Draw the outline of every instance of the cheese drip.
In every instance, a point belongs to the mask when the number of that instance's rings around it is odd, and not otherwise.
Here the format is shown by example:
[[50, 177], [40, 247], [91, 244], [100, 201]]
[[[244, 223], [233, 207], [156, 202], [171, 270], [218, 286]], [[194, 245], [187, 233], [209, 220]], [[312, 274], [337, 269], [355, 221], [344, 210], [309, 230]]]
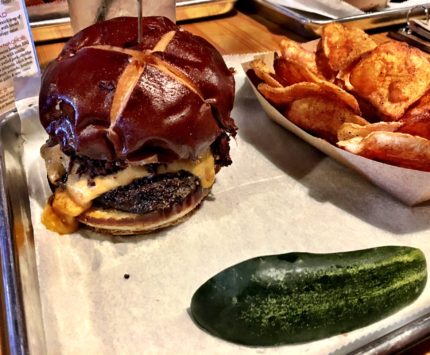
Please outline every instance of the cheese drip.
[[[78, 176], [76, 166], [69, 175], [65, 188], [59, 188], [55, 191], [54, 195], [48, 202], [42, 216], [42, 222], [47, 228], [60, 234], [65, 234], [73, 232], [79, 228], [75, 218], [90, 208], [94, 199], [109, 191], [119, 187], [128, 185], [137, 179], [146, 177], [152, 174], [144, 166], [129, 166], [124, 169], [110, 175], [97, 177], [90, 181], [88, 176]], [[162, 174], [176, 172], [183, 170], [188, 172], [199, 178], [202, 188], [210, 188], [213, 184], [215, 180], [215, 164], [213, 154], [209, 150], [198, 161], [183, 160], [179, 160], [172, 163], [160, 165], [157, 170], [157, 174]]]

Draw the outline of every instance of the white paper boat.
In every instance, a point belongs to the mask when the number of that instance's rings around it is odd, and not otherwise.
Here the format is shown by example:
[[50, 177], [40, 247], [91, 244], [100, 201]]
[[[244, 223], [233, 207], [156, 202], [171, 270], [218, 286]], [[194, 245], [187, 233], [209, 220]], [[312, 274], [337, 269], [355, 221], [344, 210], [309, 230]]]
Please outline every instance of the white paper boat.
[[[316, 137], [306, 132], [290, 121], [264, 98], [247, 76], [249, 82], [252, 87], [257, 98], [267, 115], [274, 121], [290, 131], [329, 156], [361, 174], [377, 186], [386, 191], [407, 205], [412, 206], [430, 200], [430, 172], [421, 171], [399, 167], [379, 162], [360, 156], [350, 153], [335, 146], [322, 139]], [[273, 62], [273, 54], [267, 54], [259, 57], [271, 66]], [[250, 68], [250, 61], [242, 64], [245, 74]]]

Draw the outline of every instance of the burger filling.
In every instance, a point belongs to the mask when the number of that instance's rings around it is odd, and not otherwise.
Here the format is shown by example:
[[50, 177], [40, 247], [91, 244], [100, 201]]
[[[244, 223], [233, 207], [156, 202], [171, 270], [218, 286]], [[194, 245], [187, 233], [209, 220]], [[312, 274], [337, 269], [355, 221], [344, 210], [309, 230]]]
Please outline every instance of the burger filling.
[[215, 160], [210, 150], [196, 161], [184, 160], [179, 160], [166, 164], [129, 165], [117, 162], [104, 162], [87, 160], [83, 158], [71, 158], [62, 152], [58, 145], [50, 147], [46, 145], [42, 147], [42, 155], [45, 160], [49, 181], [55, 191], [46, 207], [42, 216], [42, 221], [47, 228], [61, 234], [70, 233], [78, 229], [77, 217], [86, 211], [92, 206], [140, 214], [166, 209], [174, 204], [180, 203], [200, 187], [208, 189], [213, 185], [215, 178]]
[[181, 204], [188, 196], [196, 191], [200, 185], [199, 179], [195, 176], [185, 171], [152, 176], [134, 180], [131, 184], [114, 189], [100, 196], [93, 201], [93, 206], [109, 209], [115, 209], [126, 212], [141, 214], [149, 213], [154, 211], [166, 209], [170, 208], [173, 204]]

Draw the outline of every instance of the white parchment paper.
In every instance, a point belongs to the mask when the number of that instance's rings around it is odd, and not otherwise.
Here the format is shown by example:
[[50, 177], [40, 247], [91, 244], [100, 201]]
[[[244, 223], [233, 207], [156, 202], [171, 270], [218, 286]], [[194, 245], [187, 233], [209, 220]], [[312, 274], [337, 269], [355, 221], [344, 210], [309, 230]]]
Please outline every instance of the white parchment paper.
[[238, 138], [231, 143], [233, 165], [220, 171], [210, 199], [185, 223], [147, 236], [127, 238], [110, 238], [83, 230], [72, 235], [60, 236], [46, 230], [40, 222], [41, 211], [50, 192], [46, 181], [44, 164], [39, 155], [39, 148], [46, 138], [34, 107], [26, 109], [22, 114], [25, 149], [23, 158], [28, 178], [46, 337], [50, 354], [137, 354], [315, 354], [344, 353], [366, 343], [380, 335], [430, 310], [430, 290], [428, 286], [416, 302], [391, 317], [369, 326], [349, 333], [310, 343], [277, 347], [259, 348], [239, 346], [213, 337], [195, 325], [189, 314], [190, 300], [196, 289], [210, 277], [232, 264], [260, 255], [297, 251], [320, 252], [337, 252], [386, 245], [408, 245], [421, 248], [430, 261], [430, 204], [407, 207], [351, 170], [330, 158], [268, 119], [247, 82], [240, 64], [252, 58], [231, 56], [225, 60], [236, 69], [237, 96], [233, 115], [239, 128]]

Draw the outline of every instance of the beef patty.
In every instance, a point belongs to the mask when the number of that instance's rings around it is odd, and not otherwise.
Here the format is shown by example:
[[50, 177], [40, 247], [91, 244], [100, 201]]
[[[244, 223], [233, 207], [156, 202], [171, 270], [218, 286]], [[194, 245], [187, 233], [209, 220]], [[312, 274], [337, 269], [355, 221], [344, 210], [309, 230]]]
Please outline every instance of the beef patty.
[[151, 176], [134, 180], [131, 184], [119, 187], [100, 196], [93, 201], [94, 206], [101, 207], [107, 209], [116, 209], [121, 211], [142, 214], [169, 208], [176, 204], [182, 203], [186, 198], [200, 188], [200, 182], [197, 177], [185, 171], [180, 171], [175, 173], [168, 173], [160, 175]]

